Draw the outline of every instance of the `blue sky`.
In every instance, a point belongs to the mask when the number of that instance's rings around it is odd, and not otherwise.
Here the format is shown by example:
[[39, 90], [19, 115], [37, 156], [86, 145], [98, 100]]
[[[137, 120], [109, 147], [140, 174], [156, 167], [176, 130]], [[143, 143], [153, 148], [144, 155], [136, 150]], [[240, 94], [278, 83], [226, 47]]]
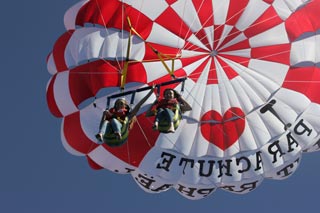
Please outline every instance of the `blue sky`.
[[71, 212], [134, 212], [209, 212], [310, 212], [319, 207], [318, 192], [320, 188], [320, 153], [304, 154], [299, 168], [291, 177], [283, 181], [266, 180], [254, 191], [245, 195], [236, 195], [219, 190], [207, 198], [197, 201], [187, 200], [173, 190], [159, 194], [149, 194], [140, 189], [129, 175], [118, 175], [106, 170], [94, 171], [88, 166], [85, 158], [73, 156], [63, 149], [60, 138], [60, 120], [52, 116], [48, 110], [45, 97], [46, 85], [50, 77], [46, 67], [46, 58], [56, 39], [64, 32], [63, 19], [64, 12], [77, 1], [73, 0], [66, 1], [60, 0], [50, 1], [34, 0], [28, 1], [5, 1], [2, 5], [2, 11], [0, 15], [2, 21], [1, 40], [1, 74], [0, 82], [2, 100], [1, 109], [0, 190], [0, 211], [5, 213], [28, 212], [38, 213]]

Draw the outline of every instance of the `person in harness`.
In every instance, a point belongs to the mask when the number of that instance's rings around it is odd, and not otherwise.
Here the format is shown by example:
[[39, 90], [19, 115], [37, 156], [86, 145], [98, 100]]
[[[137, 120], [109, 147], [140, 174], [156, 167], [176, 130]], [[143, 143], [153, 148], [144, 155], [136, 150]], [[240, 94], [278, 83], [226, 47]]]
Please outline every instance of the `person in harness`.
[[151, 95], [154, 92], [152, 88], [149, 93], [143, 98], [138, 102], [132, 111], [128, 103], [124, 98], [120, 98], [115, 101], [114, 107], [110, 109], [106, 109], [103, 113], [100, 123], [99, 132], [95, 136], [97, 140], [101, 143], [105, 142], [107, 144], [111, 146], [117, 146], [121, 145], [126, 142], [127, 138], [128, 138], [129, 130], [132, 129], [133, 125], [136, 120], [136, 114], [140, 108]]
[[185, 101], [179, 93], [172, 89], [169, 88], [164, 90], [162, 99], [156, 99], [149, 109], [146, 114], [147, 117], [152, 116], [156, 116], [153, 125], [153, 129], [165, 133], [174, 133], [176, 129], [177, 129], [182, 118], [181, 113], [192, 110], [191, 106]]

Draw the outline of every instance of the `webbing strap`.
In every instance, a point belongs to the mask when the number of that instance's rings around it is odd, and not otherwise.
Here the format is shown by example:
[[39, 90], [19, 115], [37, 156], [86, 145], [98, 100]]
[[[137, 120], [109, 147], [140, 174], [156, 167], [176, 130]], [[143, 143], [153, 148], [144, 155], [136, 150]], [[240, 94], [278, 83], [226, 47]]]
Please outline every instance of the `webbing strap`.
[[[171, 70], [165, 62], [163, 56], [167, 58], [173, 59], [171, 60], [174, 61], [173, 58], [172, 58], [167, 55], [162, 54], [157, 50], [142, 37], [136, 30], [132, 27], [131, 22], [129, 17], [127, 17], [127, 20], [130, 28], [130, 32], [132, 31], [134, 33], [142, 40], [145, 42], [148, 47], [152, 49], [152, 51], [156, 54], [167, 71], [173, 78], [175, 78], [174, 73], [174, 68], [172, 64], [172, 68]], [[172, 63], [173, 65], [173, 62]]]

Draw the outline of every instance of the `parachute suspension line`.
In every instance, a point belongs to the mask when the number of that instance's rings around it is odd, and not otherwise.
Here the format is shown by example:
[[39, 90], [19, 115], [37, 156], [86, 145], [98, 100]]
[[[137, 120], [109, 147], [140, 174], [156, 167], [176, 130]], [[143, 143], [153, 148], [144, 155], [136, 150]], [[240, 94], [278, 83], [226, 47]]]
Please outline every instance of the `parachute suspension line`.
[[126, 150], [127, 150], [128, 162], [131, 162], [131, 158], [129, 148], [129, 139], [126, 143], [126, 147], [127, 145]]
[[[165, 63], [164, 58], [164, 57], [172, 60], [176, 59], [168, 55], [160, 53], [157, 49], [156, 49], [141, 36], [134, 28], [131, 24], [130, 18], [128, 17], [127, 16], [127, 20], [129, 24], [131, 34], [133, 32], [135, 34], [142, 40], [145, 42], [145, 43], [157, 56], [166, 70], [174, 80], [176, 78], [174, 74], [174, 68], [173, 66], [171, 70], [168, 65]], [[129, 64], [129, 61], [128, 62]]]
[[128, 23], [130, 28], [128, 40], [127, 47], [126, 57], [123, 69], [121, 73], [120, 83], [120, 87], [123, 92], [125, 86], [127, 75], [128, 68], [129, 62], [129, 58], [131, 50], [131, 41], [132, 31], [131, 22], [129, 18], [130, 17], [127, 17], [127, 21]]
[[[138, 119], [137, 118], [136, 122], [139, 127], [140, 130], [144, 137], [146, 142], [150, 148], [152, 147], [148, 139], [148, 138], [145, 133], [144, 130], [140, 124]], [[152, 124], [151, 122], [150, 124]]]
[[[101, 8], [99, 4], [98, 0], [95, 0], [96, 5], [98, 9], [100, 17], [103, 23], [103, 25], [105, 29], [106, 34], [109, 35], [110, 35], [108, 30], [106, 26], [107, 26], [107, 25], [104, 18], [103, 14], [101, 10]], [[117, 62], [119, 68], [121, 67], [120, 64], [119, 60], [116, 58], [116, 62]], [[101, 58], [105, 63], [109, 63], [108, 61], [103, 58]], [[110, 39], [108, 35], [107, 38], [108, 39]]]

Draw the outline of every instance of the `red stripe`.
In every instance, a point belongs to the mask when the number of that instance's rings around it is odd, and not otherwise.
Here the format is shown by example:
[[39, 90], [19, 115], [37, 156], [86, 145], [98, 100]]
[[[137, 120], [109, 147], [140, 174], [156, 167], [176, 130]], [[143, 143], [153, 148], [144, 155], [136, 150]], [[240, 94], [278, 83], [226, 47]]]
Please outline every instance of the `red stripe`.
[[198, 55], [200, 56], [195, 56], [191, 57], [181, 58], [180, 60], [182, 64], [182, 67], [185, 67], [202, 59], [203, 58], [209, 56], [207, 55]]
[[265, 2], [269, 4], [271, 4], [275, 1], [273, 0], [262, 0]]
[[130, 130], [128, 140], [126, 143], [121, 146], [117, 147], [110, 147], [106, 145], [103, 145], [106, 150], [121, 160], [133, 166], [139, 166], [144, 157], [150, 149], [154, 146], [155, 142], [159, 135], [159, 132], [152, 130], [153, 118], [148, 118], [143, 114], [138, 117], [138, 122], [134, 124], [134, 128]]
[[286, 88], [299, 92], [305, 95], [313, 102], [318, 103], [320, 104], [320, 97], [319, 93], [320, 83], [320, 69], [316, 67], [304, 67], [302, 68], [292, 68], [288, 71], [287, 75], [283, 84], [283, 87]]
[[192, 0], [194, 6], [196, 10], [200, 21], [203, 27], [203, 28], [208, 27], [213, 25], [213, 19], [214, 15], [212, 1], [204, 1]]
[[276, 12], [273, 7], [269, 7], [255, 22], [244, 31], [244, 34], [249, 38], [268, 30], [278, 25], [283, 22]]
[[[239, 75], [238, 74], [238, 73], [225, 62], [221, 59], [222, 58], [217, 57], [218, 60], [220, 65], [221, 65], [224, 71], [224, 72], [227, 76], [229, 80], [231, 80]], [[223, 85], [223, 82], [222, 83]]]
[[[152, 128], [153, 118], [148, 118], [143, 114], [139, 116], [138, 117], [138, 123], [135, 123], [133, 129], [130, 130], [129, 134], [129, 138], [126, 144], [122, 145], [128, 147], [129, 152], [130, 154], [130, 158], [126, 162], [134, 166], [138, 167], [141, 162], [149, 150], [153, 147], [154, 147], [156, 141], [159, 135], [159, 132], [157, 131], [152, 130]], [[126, 156], [128, 153], [127, 151]]]
[[54, 84], [56, 79], [56, 75], [53, 75], [51, 79], [48, 86], [46, 94], [47, 103], [50, 111], [54, 116], [59, 117], [63, 117], [63, 116], [58, 107], [55, 101], [54, 92]]
[[103, 169], [103, 167], [99, 165], [93, 160], [90, 158], [91, 157], [87, 155], [86, 157], [89, 165], [92, 169], [98, 170]]
[[145, 69], [142, 63], [140, 62], [136, 62], [138, 63], [130, 63], [128, 67], [127, 74], [126, 82], [137, 82], [145, 84], [147, 84], [147, 77]]
[[[185, 41], [185, 44], [183, 48], [185, 50], [189, 50], [199, 52], [208, 52], [208, 50], [206, 50], [201, 47], [199, 47], [199, 46], [192, 43], [188, 41]], [[211, 49], [210, 47], [209, 49]]]
[[223, 49], [223, 45], [227, 44], [227, 43], [235, 38], [240, 34], [241, 34], [241, 30], [240, 32], [237, 28], [234, 27], [223, 41], [220, 45], [219, 50], [221, 50], [226, 51], [220, 48], [222, 47]]
[[90, 140], [86, 135], [82, 129], [80, 121], [80, 112], [76, 112], [72, 114], [65, 117], [64, 120], [63, 132], [66, 140], [69, 145], [74, 149], [79, 152], [84, 154], [88, 154], [91, 150], [95, 149], [98, 145]]
[[218, 80], [216, 67], [214, 62], [212, 58], [212, 60], [210, 66], [210, 70], [208, 76], [207, 84], [209, 85], [210, 84], [218, 84]]
[[[176, 48], [163, 45], [149, 42], [148, 44], [151, 46], [146, 45], [146, 50], [145, 55], [143, 59], [144, 60], [150, 61], [151, 60], [159, 60], [159, 57], [158, 57], [156, 52], [153, 51], [154, 48], [155, 50], [163, 55], [167, 55], [172, 58], [175, 58], [180, 51], [180, 50]], [[165, 56], [161, 56], [165, 59], [167, 58]]]
[[118, 70], [114, 66], [116, 62], [110, 63], [112, 62], [108, 62], [101, 60], [91, 62], [77, 67], [71, 70], [69, 77], [69, 86], [70, 92], [73, 102], [77, 105], [88, 98], [92, 97], [101, 89], [107, 87], [112, 87], [119, 86], [120, 76]]
[[[119, 147], [110, 147], [106, 145], [103, 145], [105, 149], [123, 161], [134, 166], [138, 166], [148, 151], [154, 146], [155, 142], [159, 135], [160, 134], [152, 129], [153, 118], [147, 118], [144, 114], [139, 116], [138, 117], [138, 121], [130, 131], [129, 136], [127, 143]], [[87, 154], [98, 146], [98, 145], [90, 140], [86, 135], [83, 130], [81, 126], [80, 119], [80, 114], [81, 113], [77, 112], [65, 117], [64, 122], [64, 127], [63, 131], [67, 142], [73, 149], [83, 154]], [[88, 162], [91, 167], [95, 169], [100, 169], [101, 167], [97, 164], [87, 155]]]
[[209, 49], [211, 50], [212, 49], [208, 40], [208, 39], [212, 40], [212, 38], [208, 38], [206, 32], [202, 29], [200, 29], [195, 35], [201, 42], [203, 44]]
[[214, 41], [213, 45], [214, 49], [216, 49], [220, 41], [221, 38], [222, 40], [222, 34], [225, 26], [223, 25], [214, 25]]
[[117, 0], [107, 0], [109, 1], [101, 0], [91, 0], [80, 9], [76, 19], [76, 24], [83, 27], [85, 23], [89, 23], [98, 24], [107, 27], [111, 27], [126, 31], [130, 31], [129, 25], [127, 21], [128, 16], [133, 27], [143, 38], [147, 38], [151, 31], [152, 26], [153, 22], [143, 14], [139, 11], [132, 7]]
[[222, 55], [224, 53], [222, 52], [233, 51], [238, 50], [242, 50], [251, 48], [250, 45], [249, 41], [250, 40], [246, 39], [242, 41], [241, 41], [230, 46], [225, 48], [220, 49], [222, 50], [219, 49], [219, 51]]
[[248, 4], [249, 0], [240, 0], [242, 1], [236, 0], [231, 0], [228, 8], [228, 12], [226, 22], [227, 26], [228, 25], [234, 26], [237, 22], [241, 16], [244, 10]]
[[234, 62], [242, 65], [243, 66], [248, 67], [250, 59], [250, 58], [243, 57], [237, 56], [227, 55], [221, 54], [218, 56], [220, 56], [224, 58], [228, 59]]
[[58, 72], [67, 70], [68, 68], [65, 61], [65, 57], [64, 56], [66, 47], [74, 31], [75, 30], [70, 30], [66, 32], [61, 36], [59, 37], [54, 45], [53, 50], [53, 58]]
[[190, 37], [192, 33], [187, 25], [181, 19], [172, 8], [168, 7], [155, 21], [155, 22], [162, 26], [169, 31], [183, 39]]
[[[109, 24], [113, 20], [112, 24], [120, 29], [121, 29], [121, 22], [123, 22], [122, 14], [122, 5], [119, 1], [115, 0], [101, 1], [103, 0], [92, 0], [88, 2], [80, 9], [76, 18], [76, 25], [82, 26], [86, 23], [91, 23], [98, 24], [102, 26], [105, 26]], [[116, 23], [113, 23], [115, 19]], [[117, 26], [115, 24], [118, 22]], [[116, 20], [118, 19], [119, 21]]]
[[257, 59], [268, 61], [276, 62], [284, 64], [290, 64], [290, 48], [291, 48], [290, 44], [280, 44], [282, 45], [264, 46], [265, 47], [252, 48], [251, 53], [251, 57]]
[[292, 41], [296, 40], [298, 37], [307, 32], [316, 32], [320, 27], [319, 17], [320, 5], [320, 0], [313, 0], [305, 6], [301, 8], [301, 9], [297, 11], [288, 18], [285, 23], [289, 38]]
[[[171, 81], [172, 79], [171, 75], [169, 75], [169, 72], [168, 74], [163, 76], [159, 78], [154, 80], [155, 81], [148, 82], [149, 85], [153, 85], [158, 84], [165, 82]], [[178, 78], [182, 77], [186, 77], [186, 73], [184, 69], [182, 67], [181, 69], [175, 70], [174, 73], [175, 77]], [[160, 94], [161, 95], [162, 95], [162, 91], [163, 91], [167, 88], [174, 88], [180, 83], [176, 83], [176, 84], [161, 87]], [[155, 72], [157, 72], [156, 69]]]
[[[203, 71], [208, 62], [209, 58], [207, 59], [194, 70], [189, 74], [188, 78], [194, 80], [192, 81], [197, 82]], [[188, 59], [188, 58], [181, 60], [182, 61], [184, 66], [192, 63], [202, 58], [203, 58], [203, 56], [199, 56], [197, 57], [193, 57]]]

